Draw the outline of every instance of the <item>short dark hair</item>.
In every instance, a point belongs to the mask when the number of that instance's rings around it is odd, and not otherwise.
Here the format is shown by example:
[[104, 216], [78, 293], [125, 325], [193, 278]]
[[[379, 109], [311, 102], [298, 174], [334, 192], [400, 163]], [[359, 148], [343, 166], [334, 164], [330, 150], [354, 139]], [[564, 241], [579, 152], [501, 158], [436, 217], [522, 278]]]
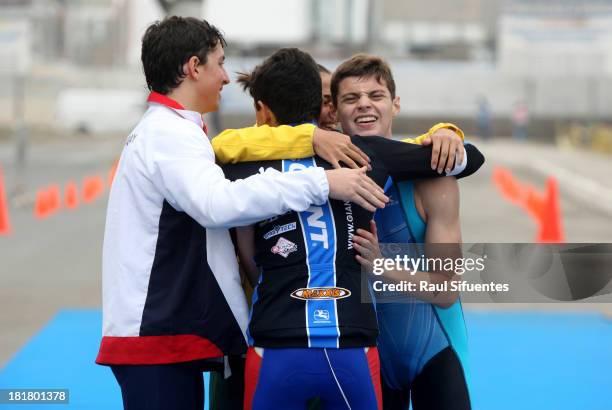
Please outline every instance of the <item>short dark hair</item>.
[[167, 94], [173, 89], [179, 86], [185, 76], [183, 65], [193, 56], [197, 56], [202, 64], [207, 63], [207, 56], [219, 43], [222, 47], [226, 47], [226, 42], [221, 32], [207, 21], [189, 17], [172, 16], [156, 22], [147, 28], [142, 40], [141, 58], [148, 89], [163, 94]]
[[386, 61], [379, 57], [362, 53], [353, 56], [341, 64], [332, 75], [331, 84], [331, 94], [334, 105], [337, 105], [337, 101], [340, 82], [345, 78], [352, 77], [364, 78], [374, 76], [378, 82], [384, 80], [391, 95], [391, 99], [395, 98], [396, 89], [395, 84], [390, 67]]
[[280, 125], [295, 124], [314, 121], [318, 119], [322, 103], [321, 81], [316, 62], [309, 54], [296, 48], [282, 48], [267, 58], [250, 73], [239, 73], [237, 81], [243, 86], [244, 90], [248, 90], [255, 102], [260, 101], [266, 104], [274, 114]]

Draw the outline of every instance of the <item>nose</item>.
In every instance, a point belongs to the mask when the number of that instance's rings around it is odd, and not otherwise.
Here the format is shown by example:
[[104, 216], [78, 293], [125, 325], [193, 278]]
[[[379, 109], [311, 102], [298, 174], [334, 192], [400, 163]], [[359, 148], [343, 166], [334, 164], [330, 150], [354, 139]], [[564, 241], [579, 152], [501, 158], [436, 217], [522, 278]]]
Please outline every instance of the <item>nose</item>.
[[228, 75], [225, 69], [223, 67], [223, 85], [226, 85], [230, 83], [230, 80]]
[[371, 102], [368, 96], [364, 93], [360, 95], [358, 100], [357, 103], [357, 108], [361, 109], [368, 108], [371, 106]]

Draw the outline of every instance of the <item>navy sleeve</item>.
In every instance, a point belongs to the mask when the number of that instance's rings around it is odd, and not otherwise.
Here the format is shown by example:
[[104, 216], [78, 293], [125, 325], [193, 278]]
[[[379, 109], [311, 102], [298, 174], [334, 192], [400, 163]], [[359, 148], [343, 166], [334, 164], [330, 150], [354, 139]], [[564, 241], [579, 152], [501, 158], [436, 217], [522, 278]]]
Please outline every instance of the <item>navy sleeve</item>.
[[245, 162], [232, 164], [228, 164], [220, 165], [223, 171], [226, 178], [232, 181], [240, 179], [244, 179], [252, 175], [259, 173], [260, 169], [265, 169], [271, 167], [276, 169], [280, 169], [279, 166], [280, 161], [256, 161], [254, 162]]
[[[431, 169], [432, 147], [407, 143], [376, 136], [362, 137], [353, 135], [352, 142], [363, 150], [371, 157], [374, 166], [383, 167], [394, 180], [399, 181], [446, 176], [446, 173], [438, 174], [436, 170]], [[479, 169], [484, 163], [484, 156], [476, 147], [470, 144], [465, 144], [467, 163], [465, 168], [455, 177], [460, 178], [471, 175]]]

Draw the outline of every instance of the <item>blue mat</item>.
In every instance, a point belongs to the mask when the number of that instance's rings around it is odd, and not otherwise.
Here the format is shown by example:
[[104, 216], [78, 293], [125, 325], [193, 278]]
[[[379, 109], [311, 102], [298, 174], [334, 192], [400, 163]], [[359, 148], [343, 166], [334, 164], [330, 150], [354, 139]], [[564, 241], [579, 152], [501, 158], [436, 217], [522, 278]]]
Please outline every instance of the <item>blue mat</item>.
[[[58, 409], [103, 409], [107, 410], [122, 409], [121, 394], [110, 368], [94, 364], [97, 355], [101, 334], [101, 314], [99, 310], [62, 310], [38, 334], [33, 337], [0, 372], [0, 389], [15, 388], [48, 388], [69, 389], [69, 404], [51, 406], [38, 404], [27, 405], [23, 404], [15, 405], [0, 404], [0, 410], [25, 410], [29, 408]], [[205, 379], [206, 385], [208, 376], [206, 373]]]
[[612, 382], [610, 378], [612, 367], [612, 322], [599, 314], [504, 313], [481, 313], [467, 312], [466, 321], [470, 342], [471, 384], [474, 409], [516, 410], [580, 409], [587, 410], [612, 410]]
[[[470, 340], [471, 381], [473, 409], [494, 410], [515, 409], [527, 410], [566, 409], [609, 410], [612, 406], [612, 383], [609, 378], [612, 367], [612, 323], [599, 314], [489, 313], [467, 311], [466, 318]], [[121, 409], [120, 393], [110, 369], [94, 364], [101, 333], [101, 313], [96, 310], [66, 310], [58, 313], [0, 372], [0, 388], [61, 388], [70, 390], [70, 405], [54, 405], [50, 408], [89, 409]], [[0, 405], [0, 410], [38, 408], [42, 405]]]

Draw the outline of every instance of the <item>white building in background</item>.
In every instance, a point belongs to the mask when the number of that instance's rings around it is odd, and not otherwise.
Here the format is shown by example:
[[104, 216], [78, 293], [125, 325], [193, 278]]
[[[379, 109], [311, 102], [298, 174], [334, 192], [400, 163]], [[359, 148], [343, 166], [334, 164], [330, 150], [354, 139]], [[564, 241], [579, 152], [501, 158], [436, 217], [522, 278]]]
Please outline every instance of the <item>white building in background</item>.
[[0, 26], [5, 27], [20, 21], [28, 25], [33, 60], [39, 62], [50, 62], [63, 61], [88, 66], [108, 66], [137, 65], [140, 59], [140, 42], [145, 29], [151, 22], [163, 18], [165, 14], [158, 0], [0, 0]]
[[372, 0], [268, 0], [261, 2], [238, 0], [202, 0], [202, 16], [209, 21], [222, 29], [228, 41], [235, 47], [245, 51], [255, 47], [302, 46], [316, 46], [323, 49], [336, 46], [363, 44], [367, 41], [368, 31], [368, 9]]
[[114, 0], [112, 1], [124, 10], [122, 14], [124, 21], [126, 21], [125, 42], [126, 61], [129, 65], [136, 66], [140, 65], [141, 44], [142, 38], [147, 27], [153, 22], [161, 19], [165, 16], [165, 12], [162, 8], [158, 0]]
[[[202, 0], [202, 16], [223, 29], [229, 42], [243, 50], [253, 46], [305, 45], [314, 46], [320, 51], [330, 50], [341, 54], [349, 49], [363, 49], [389, 56], [405, 56], [410, 54], [429, 55], [466, 59], [482, 54], [482, 50], [494, 43], [496, 17], [500, 0], [403, 0], [268, 0], [261, 2], [238, 0]], [[193, 0], [166, 0], [175, 4], [188, 3]]]
[[[139, 57], [142, 37], [147, 26], [167, 14], [188, 15], [205, 18], [222, 30], [228, 40], [228, 71], [233, 72], [249, 69], [264, 55], [269, 55], [276, 47], [295, 46], [307, 49], [318, 60], [332, 69], [343, 59], [357, 51], [368, 51], [384, 56], [391, 62], [402, 102], [402, 116], [418, 118], [432, 117], [474, 118], [479, 99], [486, 97], [491, 104], [493, 117], [508, 118], [517, 102], [527, 102], [533, 119], [594, 118], [612, 118], [612, 0], [404, 0], [265, 0], [258, 2], [247, 0], [0, 0], [0, 32], [13, 33], [16, 20], [29, 22], [31, 29], [31, 65], [40, 71], [59, 62], [64, 69], [61, 80], [38, 82], [59, 88], [62, 82], [71, 87], [134, 88], [143, 91]], [[251, 112], [251, 104], [238, 87], [231, 83], [223, 93], [223, 110], [229, 114]]]
[[275, 46], [281, 43], [304, 44], [311, 40], [311, 25], [310, 0], [268, 0], [264, 2], [233, 0], [204, 0], [202, 6], [202, 16], [217, 27], [221, 28], [228, 42], [239, 44], [243, 47], [269, 45]]
[[498, 66], [502, 71], [511, 75], [531, 76], [582, 77], [595, 77], [612, 76], [612, 1], [606, 0], [579, 1], [575, 0], [513, 0], [508, 2], [500, 18], [498, 29]]
[[32, 41], [30, 20], [24, 19], [16, 19], [14, 20], [8, 20], [0, 21], [0, 76], [5, 75], [10, 76], [25, 75], [30, 68], [31, 64], [31, 45]]
[[396, 55], [410, 54], [418, 58], [466, 60], [473, 59], [491, 59], [490, 50], [495, 44], [496, 23], [500, 5], [502, 0], [394, 0], [377, 0], [378, 15], [377, 20], [378, 33], [377, 38], [378, 42], [390, 47]]

